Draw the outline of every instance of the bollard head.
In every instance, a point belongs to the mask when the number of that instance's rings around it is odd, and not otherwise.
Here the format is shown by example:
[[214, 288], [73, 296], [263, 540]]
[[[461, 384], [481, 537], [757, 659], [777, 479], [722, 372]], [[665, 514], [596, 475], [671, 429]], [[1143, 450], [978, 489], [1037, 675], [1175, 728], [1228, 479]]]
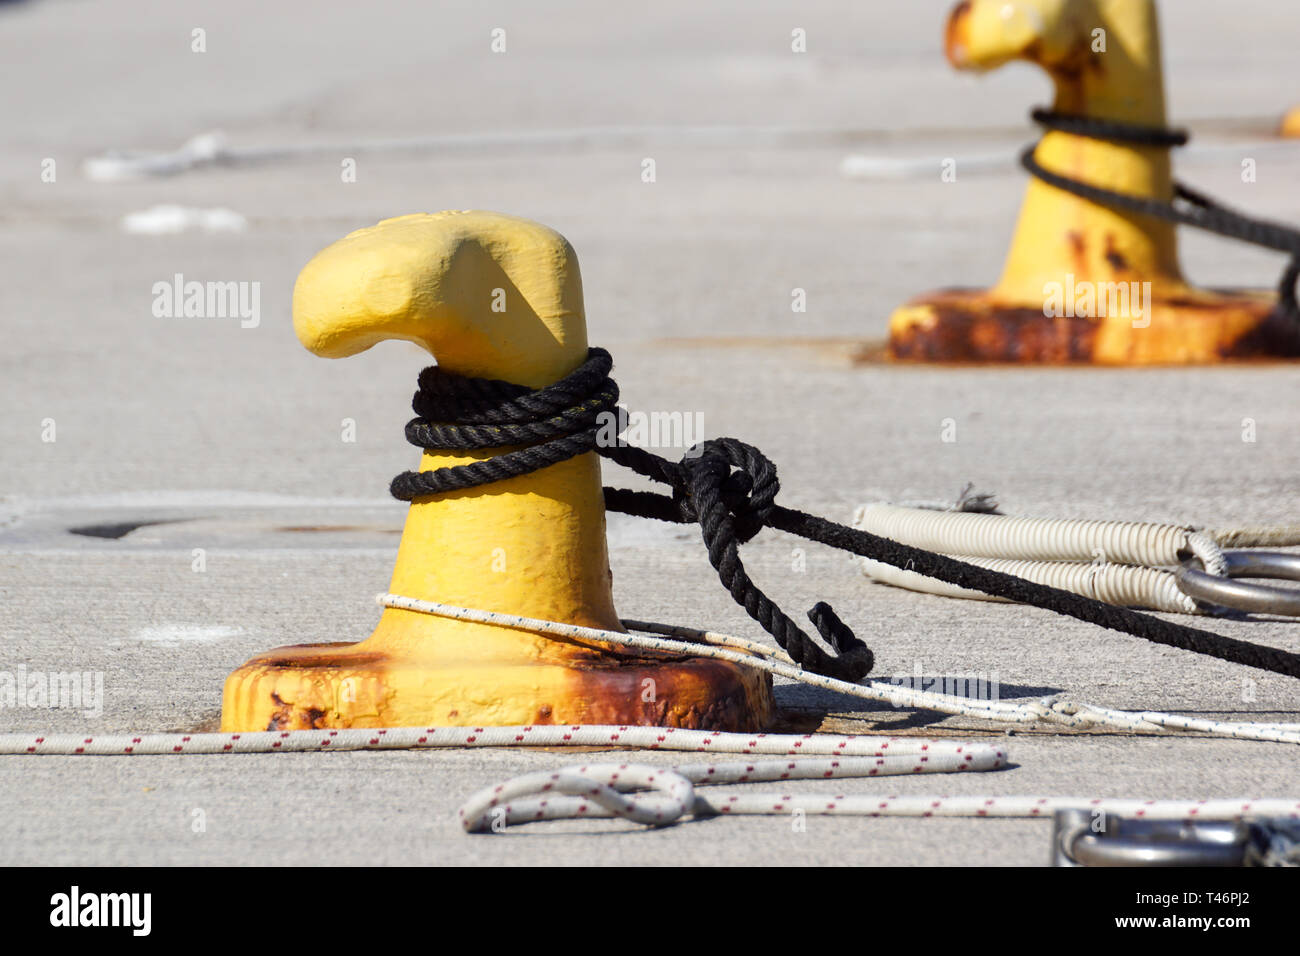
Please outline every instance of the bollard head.
[[401, 216], [352, 233], [318, 253], [301, 272], [293, 293], [294, 328], [302, 344], [315, 354], [332, 359], [357, 354], [386, 339], [412, 340], [437, 357], [440, 365], [457, 374], [502, 378], [535, 387], [557, 379], [581, 362], [587, 349], [581, 279], [576, 254], [563, 235], [539, 223], [491, 212], [451, 211]]
[[964, 0], [951, 11], [944, 29], [944, 51], [950, 63], [960, 70], [989, 71], [1015, 60], [1033, 63], [1048, 72], [1055, 86], [1053, 107], [1059, 111], [1160, 126], [1165, 119], [1162, 69], [1156, 10], [1153, 0]]
[[950, 13], [944, 32], [945, 53], [950, 63], [958, 69], [990, 70], [1016, 59], [1030, 60], [1049, 67], [1064, 64], [1077, 56], [1081, 35], [1086, 41], [1087, 33], [1082, 27], [1095, 25], [1099, 19], [1093, 0], [963, 0]]

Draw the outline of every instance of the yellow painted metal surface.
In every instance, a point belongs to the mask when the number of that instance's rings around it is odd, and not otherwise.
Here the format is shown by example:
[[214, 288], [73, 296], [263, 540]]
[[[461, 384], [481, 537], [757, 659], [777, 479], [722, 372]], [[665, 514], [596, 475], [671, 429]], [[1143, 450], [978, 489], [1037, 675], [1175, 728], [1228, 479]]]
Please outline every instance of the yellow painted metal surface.
[[[243, 731], [283, 728], [556, 723], [627, 723], [748, 730], [764, 727], [771, 715], [770, 677], [723, 662], [619, 652], [514, 630], [387, 608], [370, 638], [357, 644], [308, 644], [277, 649], [252, 659], [226, 680], [221, 729]], [[294, 329], [307, 349], [326, 358], [352, 355], [386, 339], [406, 339], [426, 347], [448, 371], [538, 387], [556, 381], [583, 363], [588, 347], [578, 261], [567, 239], [537, 223], [484, 211], [407, 215], [353, 233], [319, 253], [303, 270], [294, 289]], [[408, 597], [622, 631], [611, 595], [599, 458], [589, 453], [523, 477], [413, 501], [400, 544], [390, 590]], [[508, 449], [422, 455], [421, 471], [461, 464]]]
[[[1000, 280], [988, 290], [948, 290], [923, 296], [895, 311], [890, 324], [890, 353], [898, 359], [1057, 362], [1124, 364], [1198, 363], [1268, 354], [1273, 346], [1265, 321], [1274, 303], [1273, 293], [1199, 290], [1187, 284], [1180, 271], [1174, 225], [1160, 220], [1115, 212], [1031, 178]], [[983, 71], [1016, 59], [1037, 63], [1053, 78], [1056, 111], [1142, 125], [1166, 126], [1162, 65], [1155, 7], [1151, 0], [967, 0], [953, 10], [946, 28], [946, 53], [956, 68]], [[1047, 131], [1036, 149], [1036, 160], [1048, 170], [1115, 191], [1166, 201], [1174, 195], [1168, 149], [1108, 143], [1060, 131]]]
[[1279, 134], [1284, 137], [1291, 138], [1300, 138], [1300, 105], [1289, 111], [1284, 115], [1279, 128]]

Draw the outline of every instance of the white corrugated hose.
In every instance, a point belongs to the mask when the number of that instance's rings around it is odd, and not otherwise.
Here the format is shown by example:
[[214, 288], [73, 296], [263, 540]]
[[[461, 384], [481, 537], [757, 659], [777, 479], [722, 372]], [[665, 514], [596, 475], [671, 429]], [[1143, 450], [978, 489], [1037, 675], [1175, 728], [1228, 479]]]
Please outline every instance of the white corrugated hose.
[[[975, 565], [1120, 606], [1188, 614], [1205, 614], [1207, 610], [1182, 591], [1172, 570], [1189, 555], [1198, 558], [1210, 575], [1223, 576], [1227, 570], [1222, 548], [1300, 544], [1300, 528], [1233, 529], [1220, 532], [1142, 522], [1027, 518], [934, 507], [874, 503], [861, 506], [854, 515], [853, 527], [907, 545], [941, 553]], [[993, 601], [1006, 600], [950, 584], [864, 557], [860, 567], [872, 580], [916, 591], [952, 597]]]

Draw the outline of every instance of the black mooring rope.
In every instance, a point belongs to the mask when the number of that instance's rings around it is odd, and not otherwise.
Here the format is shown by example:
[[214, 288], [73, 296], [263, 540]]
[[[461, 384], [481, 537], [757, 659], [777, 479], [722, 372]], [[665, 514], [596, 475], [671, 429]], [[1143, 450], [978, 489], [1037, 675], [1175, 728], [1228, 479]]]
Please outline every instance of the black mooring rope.
[[[1291, 323], [1291, 329], [1300, 347], [1300, 307], [1297, 303], [1296, 283], [1300, 275], [1300, 229], [1247, 215], [1224, 206], [1177, 181], [1174, 185], [1174, 201], [1157, 200], [1106, 189], [1047, 170], [1036, 161], [1036, 143], [1022, 151], [1020, 163], [1031, 175], [1055, 187], [1102, 206], [1198, 228], [1229, 238], [1290, 254], [1291, 258], [1280, 279], [1278, 290], [1278, 312]], [[1099, 119], [1087, 116], [1067, 114], [1039, 108], [1031, 112], [1032, 119], [1042, 127], [1102, 141], [1154, 147], [1184, 146], [1189, 138], [1185, 131]]]
[[[1154, 642], [1293, 677], [1300, 677], [1300, 655], [1173, 623], [899, 543], [776, 504], [779, 482], [774, 464], [756, 448], [730, 437], [704, 441], [676, 463], [640, 448], [597, 440], [623, 432], [609, 352], [593, 347], [583, 365], [558, 383], [536, 390], [503, 381], [461, 377], [430, 366], [421, 373], [413, 407], [418, 416], [406, 425], [407, 440], [428, 451], [469, 451], [513, 445], [527, 446], [468, 464], [397, 475], [390, 492], [401, 501], [520, 476], [591, 451], [673, 489], [671, 495], [604, 487], [607, 509], [670, 522], [699, 524], [711, 563], [730, 594], [799, 665], [821, 674], [855, 682], [871, 671], [873, 654], [824, 602], [813, 606], [808, 616], [835, 654], [827, 654], [748, 578], [738, 548], [767, 526], [963, 587], [1046, 609]], [[619, 414], [616, 431], [602, 428], [601, 413]]]

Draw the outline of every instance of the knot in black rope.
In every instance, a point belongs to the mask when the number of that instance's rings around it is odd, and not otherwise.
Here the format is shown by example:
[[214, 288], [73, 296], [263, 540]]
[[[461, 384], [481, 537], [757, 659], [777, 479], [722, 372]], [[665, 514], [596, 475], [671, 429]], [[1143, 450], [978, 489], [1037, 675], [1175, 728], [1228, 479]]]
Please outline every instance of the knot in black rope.
[[418, 416], [406, 424], [407, 441], [428, 451], [477, 451], [523, 445], [468, 464], [400, 474], [391, 483], [390, 492], [402, 501], [525, 475], [591, 450], [672, 489], [672, 497], [623, 489], [604, 488], [608, 509], [641, 516], [699, 525], [711, 561], [728, 591], [798, 664], [825, 675], [855, 681], [869, 673], [874, 655], [825, 604], [818, 604], [808, 616], [837, 655], [829, 655], [797, 627], [749, 578], [738, 555], [738, 546], [749, 541], [768, 524], [780, 486], [774, 464], [756, 448], [731, 438], [712, 439], [692, 448], [676, 463], [622, 441], [627, 415], [617, 405], [618, 387], [609, 375], [613, 362], [607, 351], [593, 347], [583, 365], [560, 381], [537, 390], [504, 381], [459, 376], [432, 366], [422, 371], [412, 406]]
[[[1286, 344], [1293, 353], [1300, 350], [1300, 307], [1297, 303], [1297, 281], [1300, 277], [1300, 230], [1233, 210], [1177, 181], [1174, 185], [1174, 201], [1166, 201], [1109, 190], [1047, 170], [1035, 158], [1036, 144], [1025, 149], [1020, 156], [1021, 165], [1032, 175], [1042, 181], [1086, 200], [1115, 210], [1143, 215], [1208, 231], [1229, 238], [1289, 254], [1291, 258], [1279, 281], [1276, 313], [1286, 321], [1290, 341]], [[1122, 122], [1037, 108], [1031, 111], [1032, 120], [1045, 128], [1108, 142], [1151, 147], [1175, 147], [1185, 145], [1190, 139], [1186, 131]]]
[[627, 420], [619, 405], [609, 352], [593, 347], [580, 368], [554, 384], [536, 390], [504, 381], [457, 376], [434, 367], [423, 370], [412, 406], [418, 415], [405, 426], [408, 440], [427, 451], [494, 452], [475, 462], [398, 475], [390, 485], [394, 497], [404, 500], [478, 486], [527, 474], [590, 451], [671, 488], [671, 495], [604, 487], [606, 509], [666, 521], [699, 525], [710, 562], [729, 593], [798, 665], [820, 674], [855, 682], [869, 673], [875, 662], [871, 651], [825, 602], [816, 604], [807, 615], [834, 655], [815, 642], [751, 581], [739, 556], [739, 548], [766, 526], [972, 590], [1047, 609], [1154, 642], [1294, 677], [1300, 677], [1300, 655], [1192, 628], [902, 544], [776, 504], [780, 485], [775, 465], [759, 449], [729, 437], [697, 444], [676, 463], [622, 440]]
[[690, 495], [688, 502], [690, 520], [706, 521], [705, 515], [726, 515], [731, 523], [731, 530], [738, 542], [744, 543], [752, 539], [768, 522], [780, 487], [775, 465], [755, 447], [731, 438], [707, 440], [688, 451], [681, 461]]
[[819, 603], [808, 614], [823, 639], [838, 653], [832, 658], [814, 642], [752, 583], [740, 560], [738, 548], [766, 525], [773, 514], [779, 483], [774, 464], [756, 448], [730, 437], [707, 441], [688, 452], [682, 462], [687, 474], [688, 507], [701, 528], [709, 559], [733, 599], [767, 630], [795, 662], [819, 673], [855, 682], [870, 672], [875, 659], [870, 649], [836, 616], [828, 604]]

